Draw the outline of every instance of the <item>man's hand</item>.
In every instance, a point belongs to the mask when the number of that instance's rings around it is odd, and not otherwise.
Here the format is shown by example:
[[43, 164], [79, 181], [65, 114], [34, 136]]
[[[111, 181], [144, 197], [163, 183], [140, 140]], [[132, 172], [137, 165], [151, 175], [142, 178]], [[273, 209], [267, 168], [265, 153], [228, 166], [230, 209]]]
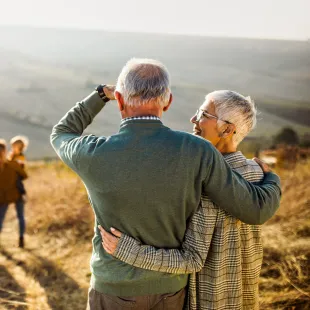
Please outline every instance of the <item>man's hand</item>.
[[264, 162], [258, 158], [254, 157], [253, 159], [262, 169], [265, 174], [271, 172], [272, 172], [271, 168]]
[[123, 234], [119, 231], [113, 228], [111, 228], [111, 230], [112, 234], [106, 231], [99, 225], [98, 227], [103, 240], [102, 245], [106, 252], [112, 255], [113, 255], [116, 250], [119, 240], [119, 239], [122, 235]]
[[110, 100], [114, 100], [116, 99], [114, 94], [116, 86], [114, 85], [106, 85], [103, 89], [105, 94]]

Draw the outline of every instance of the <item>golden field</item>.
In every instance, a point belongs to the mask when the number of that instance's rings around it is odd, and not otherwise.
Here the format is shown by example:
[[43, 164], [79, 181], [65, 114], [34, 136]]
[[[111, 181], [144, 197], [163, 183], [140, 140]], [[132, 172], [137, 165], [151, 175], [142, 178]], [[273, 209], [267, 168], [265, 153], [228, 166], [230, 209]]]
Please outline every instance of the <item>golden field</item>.
[[[38, 163], [29, 168], [30, 179], [26, 181], [28, 196], [26, 208], [27, 232], [25, 249], [17, 249], [17, 223], [14, 206], [11, 206], [6, 218], [0, 240], [0, 309], [58, 309], [74, 310], [85, 309], [90, 276], [89, 261], [91, 250], [91, 240], [93, 233], [93, 217], [83, 185], [76, 175], [58, 161], [53, 163]], [[310, 161], [298, 164], [294, 170], [277, 170], [282, 179], [283, 195], [281, 206], [276, 215], [263, 227], [264, 261], [261, 274], [260, 291], [261, 309], [310, 309]]]

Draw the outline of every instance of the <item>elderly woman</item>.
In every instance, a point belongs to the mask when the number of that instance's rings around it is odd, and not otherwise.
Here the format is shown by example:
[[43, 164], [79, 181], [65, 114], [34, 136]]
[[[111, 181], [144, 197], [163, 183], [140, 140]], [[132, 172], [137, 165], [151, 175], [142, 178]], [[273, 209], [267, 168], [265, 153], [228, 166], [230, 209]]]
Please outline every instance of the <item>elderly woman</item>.
[[[0, 140], [0, 232], [1, 232], [4, 219], [6, 213], [8, 209], [8, 204], [18, 202], [21, 198], [21, 194], [18, 188], [18, 180], [27, 178], [27, 175], [22, 167], [15, 161], [7, 161], [7, 152], [6, 143], [4, 140]], [[24, 246], [23, 234], [24, 232], [24, 222], [23, 209], [20, 209], [18, 205], [16, 205], [16, 210], [20, 225], [20, 231], [19, 246], [22, 247]]]
[[[103, 239], [103, 246], [108, 253], [125, 262], [134, 266], [151, 270], [179, 274], [190, 273], [188, 288], [187, 309], [258, 309], [258, 282], [263, 258], [260, 226], [244, 224], [212, 203], [207, 197], [201, 197], [201, 204], [189, 223], [181, 249], [160, 249], [147, 245], [143, 245], [139, 241], [112, 228], [111, 230], [114, 236], [100, 228]], [[210, 141], [224, 157], [229, 165], [246, 179], [252, 182], [260, 182], [263, 178], [263, 171], [255, 161], [247, 159], [237, 148], [240, 143], [256, 124], [256, 116], [257, 112], [253, 101], [233, 91], [223, 90], [209, 93], [204, 102], [192, 119], [194, 134]]]

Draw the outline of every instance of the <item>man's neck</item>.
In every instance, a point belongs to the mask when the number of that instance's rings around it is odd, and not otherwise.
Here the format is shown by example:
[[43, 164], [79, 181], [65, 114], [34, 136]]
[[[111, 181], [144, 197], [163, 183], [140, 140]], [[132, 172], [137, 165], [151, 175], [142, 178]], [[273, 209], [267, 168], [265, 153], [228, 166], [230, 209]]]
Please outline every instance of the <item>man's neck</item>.
[[122, 111], [121, 112], [122, 118], [138, 117], [149, 116], [153, 116], [161, 118], [163, 111], [162, 109], [156, 107], [155, 109], [153, 105], [151, 106], [147, 104], [138, 107], [134, 107], [126, 106], [124, 110]]

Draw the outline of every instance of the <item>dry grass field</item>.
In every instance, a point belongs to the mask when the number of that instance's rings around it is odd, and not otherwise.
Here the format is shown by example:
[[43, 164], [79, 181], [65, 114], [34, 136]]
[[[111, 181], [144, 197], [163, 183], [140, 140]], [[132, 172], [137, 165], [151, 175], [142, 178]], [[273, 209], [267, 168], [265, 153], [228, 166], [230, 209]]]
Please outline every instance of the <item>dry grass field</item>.
[[[76, 176], [67, 168], [58, 162], [35, 165], [28, 169], [31, 176], [26, 185], [29, 193], [26, 212], [27, 225], [26, 248], [22, 250], [16, 247], [17, 241], [17, 222], [13, 205], [8, 212], [0, 242], [0, 309], [38, 309], [77, 310], [85, 308], [88, 285], [90, 277], [89, 262], [91, 251], [91, 239], [93, 231], [93, 216], [82, 184]], [[263, 228], [264, 242], [264, 262], [261, 275], [260, 291], [261, 299], [261, 309], [310, 309], [310, 206], [309, 202], [310, 194], [310, 162], [299, 163], [294, 170], [281, 170], [277, 172], [282, 176], [283, 190], [283, 196], [281, 208], [277, 213]]]

